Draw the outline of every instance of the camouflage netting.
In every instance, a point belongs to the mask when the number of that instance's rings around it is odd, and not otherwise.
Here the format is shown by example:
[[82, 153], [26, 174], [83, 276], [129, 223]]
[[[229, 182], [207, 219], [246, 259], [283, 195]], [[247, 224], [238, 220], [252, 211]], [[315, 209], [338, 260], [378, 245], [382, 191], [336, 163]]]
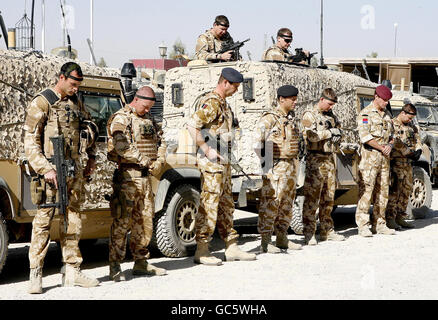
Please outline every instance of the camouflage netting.
[[[253, 151], [252, 133], [262, 113], [267, 110], [272, 109], [276, 104], [276, 91], [281, 85], [290, 84], [297, 86], [300, 92], [296, 112], [297, 119], [301, 118], [305, 110], [311, 108], [317, 103], [324, 88], [331, 87], [338, 93], [339, 101], [333, 111], [338, 117], [343, 128], [355, 129], [357, 116], [355, 88], [359, 86], [376, 87], [377, 85], [362, 78], [346, 73], [334, 71], [299, 67], [285, 64], [254, 62], [237, 62], [239, 63], [220, 64], [187, 68], [177, 68], [167, 71], [166, 78], [164, 112], [166, 140], [178, 140], [177, 136], [179, 128], [183, 128], [187, 120], [194, 111], [194, 103], [197, 97], [204, 92], [215, 89], [222, 68], [229, 66], [236, 68], [247, 78], [252, 78], [254, 82], [254, 101], [244, 101], [242, 86], [240, 86], [238, 93], [227, 99], [239, 121], [243, 133], [235, 153], [242, 159], [241, 164], [247, 173], [257, 173], [259, 169], [257, 157]], [[184, 106], [173, 106], [172, 101], [171, 84], [182, 83]], [[357, 142], [357, 137], [354, 131], [350, 131], [344, 142]]]
[[[24, 159], [23, 126], [27, 106], [33, 96], [48, 87], [56, 85], [57, 74], [63, 64], [70, 61], [64, 58], [50, 55], [43, 55], [32, 53], [0, 50], [0, 160], [6, 160], [19, 163]], [[96, 171], [93, 175], [93, 182], [87, 186], [87, 202], [83, 205], [87, 208], [93, 208], [100, 207], [102, 203], [108, 203], [103, 199], [103, 195], [110, 193], [110, 180], [114, 166], [106, 160], [106, 148], [105, 144], [99, 144], [97, 157], [98, 161]], [[84, 75], [119, 77], [119, 73], [115, 70], [102, 68], [79, 62], [83, 71]]]

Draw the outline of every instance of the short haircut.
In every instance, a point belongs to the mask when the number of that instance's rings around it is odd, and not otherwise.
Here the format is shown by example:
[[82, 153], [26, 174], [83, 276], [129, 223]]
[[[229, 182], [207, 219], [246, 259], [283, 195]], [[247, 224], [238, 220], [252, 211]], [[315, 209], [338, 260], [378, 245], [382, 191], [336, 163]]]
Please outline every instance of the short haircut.
[[225, 81], [226, 80], [225, 77], [224, 78], [221, 74], [218, 81], [218, 85], [219, 84]]
[[227, 17], [223, 15], [220, 15], [215, 18], [214, 24], [223, 26], [228, 28], [230, 25], [230, 23]]
[[277, 33], [277, 37], [288, 36], [292, 37], [293, 35], [291, 30], [287, 28], [282, 28], [280, 29], [279, 29]]
[[335, 103], [339, 102], [338, 101], [338, 98], [336, 92], [331, 88], [327, 88], [323, 90], [321, 97], [325, 99], [329, 100]]
[[402, 111], [408, 114], [415, 115], [417, 114], [417, 110], [414, 104], [410, 103], [407, 104], [406, 104], [402, 107]]
[[63, 75], [67, 78], [70, 76], [73, 71], [76, 71], [79, 77], [83, 78], [83, 75], [81, 67], [77, 63], [73, 62], [67, 62], [61, 67], [60, 74], [58, 75]]

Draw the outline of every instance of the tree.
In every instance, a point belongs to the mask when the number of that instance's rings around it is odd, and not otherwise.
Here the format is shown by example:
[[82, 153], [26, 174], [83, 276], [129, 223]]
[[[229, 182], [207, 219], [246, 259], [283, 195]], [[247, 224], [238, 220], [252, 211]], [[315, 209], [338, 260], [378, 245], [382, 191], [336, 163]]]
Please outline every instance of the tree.
[[370, 52], [372, 53], [366, 56], [368, 58], [377, 58], [378, 57], [378, 53], [376, 52]]
[[103, 57], [101, 57], [97, 65], [97, 66], [102, 67], [107, 67], [107, 65]]
[[173, 45], [171, 53], [169, 55], [170, 59], [175, 59], [182, 55], [186, 55], [186, 48], [185, 46], [179, 38], [178, 38]]

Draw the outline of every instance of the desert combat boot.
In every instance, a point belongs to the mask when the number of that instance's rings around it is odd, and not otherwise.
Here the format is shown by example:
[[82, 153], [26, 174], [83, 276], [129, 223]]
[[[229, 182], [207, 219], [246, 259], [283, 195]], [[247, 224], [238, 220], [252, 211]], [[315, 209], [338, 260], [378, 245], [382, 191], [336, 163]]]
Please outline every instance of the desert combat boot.
[[345, 239], [345, 237], [337, 233], [332, 230], [331, 229], [328, 233], [322, 232], [320, 234], [320, 238], [319, 236], [320, 241], [344, 241]]
[[120, 263], [116, 262], [110, 262], [109, 267], [110, 270], [109, 275], [109, 279], [116, 282], [123, 281], [127, 280], [126, 279], [124, 274], [121, 269]]
[[65, 264], [60, 272], [63, 274], [62, 281], [62, 285], [65, 287], [70, 287], [79, 286], [87, 288], [94, 287], [99, 285], [99, 281], [96, 279], [87, 276], [80, 271], [79, 267], [75, 267], [74, 265], [69, 264]]
[[396, 217], [396, 218], [395, 222], [400, 226], [404, 228], [407, 228], [412, 229], [410, 228], [415, 228], [415, 225], [412, 223], [407, 221], [401, 217]]
[[40, 267], [36, 267], [38, 268], [34, 268], [30, 269], [29, 285], [28, 292], [30, 294], [40, 294], [43, 292], [42, 289], [42, 268]]
[[226, 242], [225, 259], [226, 261], [230, 261], [230, 262], [238, 260], [239, 261], [251, 261], [256, 260], [256, 255], [254, 254], [245, 252], [240, 249], [237, 245], [237, 241], [235, 238], [234, 240], [228, 241]]
[[194, 258], [194, 262], [198, 264], [202, 264], [210, 266], [217, 266], [222, 265], [222, 260], [215, 257], [210, 253], [209, 248], [208, 249], [209, 244], [204, 242], [197, 242], [197, 247]]
[[294, 243], [287, 238], [287, 234], [285, 233], [278, 233], [276, 237], [276, 247], [286, 250], [301, 250], [302, 248], [303, 247], [299, 244]]
[[140, 276], [144, 275], [157, 276], [162, 276], [167, 275], [167, 270], [162, 268], [160, 268], [148, 263], [146, 259], [141, 259], [135, 261], [132, 274], [135, 275]]
[[401, 230], [401, 226], [397, 223], [396, 223], [395, 219], [387, 219], [386, 223], [388, 228], [396, 230]]
[[387, 227], [385, 222], [385, 224], [381, 225], [377, 226], [379, 227], [373, 226], [371, 231], [374, 233], [384, 235], [395, 235], [396, 233], [396, 231]]
[[274, 254], [281, 253], [281, 249], [273, 245], [271, 241], [271, 235], [262, 235], [261, 238], [261, 245], [260, 252], [263, 253], [267, 253]]
[[310, 235], [305, 235], [305, 241], [306, 245], [310, 246], [314, 246], [318, 244], [317, 240], [316, 239], [315, 234], [308, 234]]

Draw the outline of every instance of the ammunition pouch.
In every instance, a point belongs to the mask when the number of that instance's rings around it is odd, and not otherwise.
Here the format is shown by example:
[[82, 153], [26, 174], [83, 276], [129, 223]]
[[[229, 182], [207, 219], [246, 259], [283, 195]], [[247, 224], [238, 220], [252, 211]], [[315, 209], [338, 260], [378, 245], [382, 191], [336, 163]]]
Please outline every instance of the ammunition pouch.
[[30, 188], [31, 200], [33, 204], [38, 206], [44, 203], [45, 203], [45, 180], [39, 176], [33, 176], [31, 177]]

